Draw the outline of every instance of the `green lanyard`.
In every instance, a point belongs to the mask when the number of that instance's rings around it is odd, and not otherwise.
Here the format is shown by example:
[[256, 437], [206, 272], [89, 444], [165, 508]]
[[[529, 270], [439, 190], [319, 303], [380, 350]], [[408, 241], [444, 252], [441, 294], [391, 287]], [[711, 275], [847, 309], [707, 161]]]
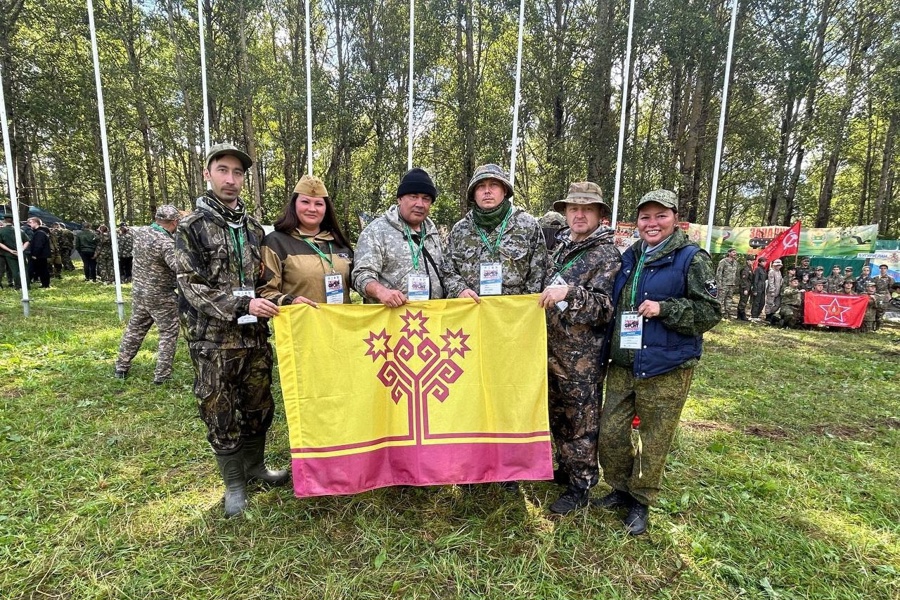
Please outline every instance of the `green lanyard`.
[[241, 229], [239, 234], [235, 235], [235, 229], [229, 226], [228, 225], [232, 240], [237, 251], [237, 256], [239, 272], [240, 285], [243, 289], [244, 285], [243, 254], [243, 244], [244, 240], [243, 227]]
[[637, 265], [634, 275], [632, 283], [631, 296], [631, 309], [634, 310], [635, 309], [635, 305], [639, 279], [641, 275], [646, 255], [646, 253], [642, 253]]
[[329, 252], [328, 255], [324, 254], [318, 247], [317, 245], [311, 242], [308, 238], [302, 237], [301, 239], [323, 260], [327, 262], [331, 268], [332, 273], [336, 272], [335, 271], [333, 262], [330, 256], [332, 253], [332, 247], [330, 242], [328, 242], [328, 248]]
[[151, 229], [162, 232], [169, 236], [170, 238], [174, 239], [174, 234], [169, 232], [169, 231], [164, 228], [157, 223], [153, 223], [152, 225], [151, 223]]
[[504, 233], [509, 219], [513, 211], [512, 206], [511, 205], [501, 224], [495, 241], [492, 245], [484, 231], [479, 226], [475, 225], [475, 228], [485, 246], [493, 257], [497, 255], [503, 234]]
[[554, 263], [557, 268], [560, 275], [561, 275], [566, 271], [579, 259], [584, 255], [587, 250], [585, 249], [575, 255], [572, 259], [567, 262], [561, 267], [559, 267], [559, 263], [554, 259]]
[[420, 238], [418, 246], [418, 253], [412, 241], [412, 233], [406, 222], [404, 220], [404, 228], [413, 263], [413, 267], [415, 271], [418, 271], [419, 259], [423, 252], [426, 233], [425, 225], [424, 221], [421, 225], [421, 231], [419, 233]]

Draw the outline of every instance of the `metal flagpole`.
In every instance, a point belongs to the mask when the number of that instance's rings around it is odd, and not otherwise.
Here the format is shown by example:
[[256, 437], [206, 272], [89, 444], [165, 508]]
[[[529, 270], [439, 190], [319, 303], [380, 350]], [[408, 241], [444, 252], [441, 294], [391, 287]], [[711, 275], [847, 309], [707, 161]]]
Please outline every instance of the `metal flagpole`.
[[25, 270], [24, 255], [19, 210], [15, 180], [15, 174], [10, 141], [3, 87], [2, 70], [0, 70], [0, 125], [2, 125], [2, 131], [7, 173], [7, 181], [15, 232], [15, 239], [22, 297], [23, 312], [26, 318], [30, 316], [30, 304], [28, 285], [28, 275]]
[[198, 22], [200, 46], [201, 76], [203, 102], [204, 120], [204, 156], [208, 152], [211, 145], [210, 141], [209, 126], [209, 111], [207, 86], [206, 63], [204, 21], [203, 0], [197, 0], [198, 12]]
[[520, 5], [518, 29], [517, 59], [515, 79], [514, 106], [510, 157], [510, 182], [514, 191], [518, 138], [518, 120], [520, 100], [520, 87], [522, 58], [525, 4], [525, 0], [520, 0]]
[[408, 153], [407, 170], [412, 169], [413, 151], [413, 108], [414, 86], [414, 45], [415, 23], [415, 0], [410, 0], [409, 35], [409, 74], [408, 97]]
[[308, 165], [308, 175], [313, 176], [313, 147], [312, 124], [312, 107], [311, 102], [312, 98], [311, 85], [311, 52], [310, 29], [310, 1], [306, 0], [305, 5], [306, 14], [305, 27], [306, 79], [307, 105], [307, 143]]
[[718, 182], [722, 156], [724, 136], [724, 130], [727, 112], [727, 106], [733, 47], [736, 25], [736, 20], [738, 8], [738, 0], [734, 0], [732, 10], [729, 38], [727, 53], [718, 131], [716, 153], [715, 157], [709, 209], [705, 250], [710, 252], [718, 188]]
[[116, 299], [119, 319], [124, 321], [124, 302], [122, 297], [120, 273], [118, 257], [118, 251], [117, 230], [115, 226], [115, 215], [111, 174], [105, 116], [97, 41], [92, 0], [87, 0], [87, 4], [91, 37], [99, 117], [105, 176], [107, 203], [112, 249], [112, 253], [116, 291]]
[[635, 0], [631, 0], [630, 4], [628, 30], [627, 36], [625, 60], [623, 70], [623, 79], [621, 101], [620, 125], [618, 141], [617, 162], [614, 190], [612, 219], [611, 226], [614, 230], [617, 224], [618, 206], [623, 165], [624, 143], [627, 101], [626, 96], [628, 92], [630, 71], [630, 65], [632, 46], [633, 26], [635, 7]]

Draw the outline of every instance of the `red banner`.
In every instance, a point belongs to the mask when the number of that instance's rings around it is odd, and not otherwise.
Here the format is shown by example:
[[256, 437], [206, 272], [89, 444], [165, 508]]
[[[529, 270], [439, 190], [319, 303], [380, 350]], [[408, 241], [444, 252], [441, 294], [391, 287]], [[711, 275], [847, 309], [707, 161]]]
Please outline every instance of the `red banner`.
[[845, 295], [821, 294], [807, 291], [804, 295], [804, 323], [808, 324], [850, 328], [859, 328], [862, 324], [869, 298], [867, 295]]
[[757, 256], [753, 266], [755, 268], [760, 258], [766, 258], [770, 265], [773, 260], [789, 255], [796, 255], [799, 249], [800, 229], [801, 224], [798, 220], [792, 226], [781, 233], [770, 242]]

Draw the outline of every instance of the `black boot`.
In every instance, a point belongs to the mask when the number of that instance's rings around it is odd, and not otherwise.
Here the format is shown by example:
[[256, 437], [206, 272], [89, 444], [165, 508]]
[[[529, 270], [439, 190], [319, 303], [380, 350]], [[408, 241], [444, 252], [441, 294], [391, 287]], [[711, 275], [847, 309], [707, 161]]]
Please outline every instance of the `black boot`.
[[217, 463], [225, 485], [224, 507], [225, 517], [231, 517], [241, 514], [247, 506], [246, 481], [242, 450], [230, 455], [216, 455]]
[[259, 480], [267, 485], [279, 486], [284, 485], [289, 479], [289, 473], [285, 470], [281, 470], [273, 471], [266, 468], [264, 463], [265, 447], [265, 434], [244, 439], [243, 449], [243, 462], [248, 484]]
[[568, 486], [569, 482], [569, 477], [568, 473], [561, 468], [553, 470], [553, 477], [552, 482], [556, 484], [564, 486]]
[[748, 319], [745, 311], [742, 310], [737, 312], [737, 319], [740, 321], [748, 321]]
[[649, 519], [649, 510], [648, 506], [635, 500], [623, 522], [629, 535], [633, 536], [637, 536], [646, 532]]
[[624, 508], [630, 508], [633, 504], [635, 502], [632, 496], [627, 492], [615, 489], [611, 492], [602, 498], [592, 500], [592, 504], [606, 509], [613, 510]]
[[577, 509], [587, 506], [589, 502], [589, 491], [586, 489], [575, 488], [570, 486], [566, 490], [550, 507], [550, 512], [561, 515], [567, 514]]

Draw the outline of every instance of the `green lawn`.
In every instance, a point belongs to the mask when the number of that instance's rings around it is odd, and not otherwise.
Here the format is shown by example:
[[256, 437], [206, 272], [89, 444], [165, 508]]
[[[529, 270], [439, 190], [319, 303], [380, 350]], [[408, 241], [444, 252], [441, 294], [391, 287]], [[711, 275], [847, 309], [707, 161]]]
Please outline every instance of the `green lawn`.
[[[562, 490], [549, 483], [525, 483], [519, 497], [506, 494], [495, 486], [385, 489], [353, 496], [298, 500], [289, 489], [254, 490], [245, 519], [222, 518], [221, 487], [191, 393], [192, 374], [186, 349], [180, 345], [173, 382], [161, 387], [152, 385], [155, 331], [137, 358], [127, 381], [112, 378], [113, 363], [123, 325], [116, 316], [114, 287], [83, 283], [76, 272], [50, 290], [33, 289], [31, 317], [24, 320], [18, 298], [5, 288], [0, 295], [0, 598], [224, 598], [530, 598], [707, 598], [900, 599], [900, 351], [897, 328], [869, 335], [775, 330], [764, 326], [722, 323], [710, 334], [672, 455], [660, 506], [652, 511], [650, 535], [634, 539], [624, 535], [618, 515], [591, 508], [564, 518], [550, 518], [546, 508]], [[269, 444], [275, 466], [288, 466], [288, 437], [280, 406]], [[602, 483], [593, 495], [608, 491]]]

